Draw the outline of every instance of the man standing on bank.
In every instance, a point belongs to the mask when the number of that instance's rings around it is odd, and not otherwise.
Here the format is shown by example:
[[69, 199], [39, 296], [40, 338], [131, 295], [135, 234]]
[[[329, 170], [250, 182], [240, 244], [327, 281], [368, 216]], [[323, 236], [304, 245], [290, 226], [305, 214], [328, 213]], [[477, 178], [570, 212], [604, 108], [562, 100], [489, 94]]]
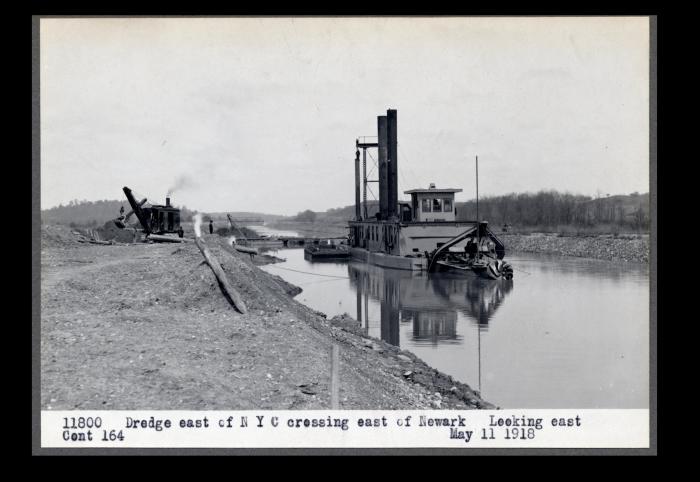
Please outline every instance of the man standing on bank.
[[214, 220], [210, 219], [209, 226], [209, 230], [210, 234], [213, 234], [214, 229], [213, 226], [213, 221]]

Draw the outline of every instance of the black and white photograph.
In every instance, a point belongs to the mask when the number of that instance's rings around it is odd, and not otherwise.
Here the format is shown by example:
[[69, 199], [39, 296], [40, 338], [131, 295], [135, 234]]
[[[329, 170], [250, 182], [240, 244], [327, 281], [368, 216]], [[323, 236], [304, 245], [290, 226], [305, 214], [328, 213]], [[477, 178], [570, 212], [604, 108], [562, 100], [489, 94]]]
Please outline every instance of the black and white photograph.
[[[157, 446], [225, 447], [193, 432], [218, 425], [208, 414], [231, 412], [238, 447], [276, 447], [274, 440], [245, 439], [257, 415], [282, 414], [279, 446], [421, 447], [420, 435], [380, 437], [391, 414], [415, 413], [398, 419], [398, 426], [445, 424], [436, 446], [464, 449], [476, 442], [549, 446], [537, 433], [556, 432], [556, 446], [607, 448], [605, 432], [588, 446], [575, 430], [591, 430], [596, 413], [641, 414], [641, 446], [611, 437], [609, 447], [650, 447], [649, 416], [655, 389], [652, 245], [655, 208], [652, 110], [652, 18], [645, 16], [452, 16], [77, 17], [35, 17], [35, 92], [40, 248], [34, 259], [40, 271], [37, 364], [43, 443], [52, 412], [61, 421], [55, 432], [58, 447], [88, 447], [94, 436], [106, 447], [154, 434], [166, 410], [192, 414], [171, 424], [191, 430]], [[482, 412], [490, 422], [467, 430], [457, 427]], [[123, 411], [123, 425], [106, 427], [107, 414]]]

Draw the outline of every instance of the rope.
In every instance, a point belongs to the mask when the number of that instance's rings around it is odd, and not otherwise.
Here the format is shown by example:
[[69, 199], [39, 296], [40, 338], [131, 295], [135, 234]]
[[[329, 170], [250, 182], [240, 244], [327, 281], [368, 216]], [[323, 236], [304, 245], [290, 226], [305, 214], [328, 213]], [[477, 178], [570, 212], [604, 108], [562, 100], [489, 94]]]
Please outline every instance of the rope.
[[324, 279], [306, 282], [300, 283], [297, 284], [300, 286], [307, 286], [309, 285], [322, 283], [335, 282], [336, 282], [341, 280], [345, 278], [341, 278], [337, 279]]
[[349, 279], [349, 277], [345, 276], [339, 276], [327, 275], [310, 272], [292, 269], [290, 268], [284, 268], [279, 266], [273, 265], [269, 265], [269, 267], [279, 269], [296, 272], [306, 274], [322, 277], [334, 278], [339, 279]]

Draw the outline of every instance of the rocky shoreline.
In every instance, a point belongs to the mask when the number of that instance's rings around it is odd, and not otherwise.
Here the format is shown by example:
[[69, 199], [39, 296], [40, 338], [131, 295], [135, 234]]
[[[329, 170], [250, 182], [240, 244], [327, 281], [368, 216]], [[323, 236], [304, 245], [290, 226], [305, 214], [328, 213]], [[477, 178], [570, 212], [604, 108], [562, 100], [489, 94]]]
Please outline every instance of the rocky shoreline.
[[487, 409], [499, 409], [495, 405], [482, 399], [478, 391], [429, 365], [411, 352], [390, 344], [380, 339], [368, 336], [362, 328], [359, 322], [346, 313], [329, 319], [332, 335], [336, 341], [360, 350], [370, 350], [385, 358], [390, 365], [396, 376], [400, 376], [425, 392], [423, 399], [432, 409], [455, 408], [455, 402], [462, 403], [468, 408]]
[[648, 263], [650, 254], [649, 235], [614, 235], [568, 236], [550, 233], [534, 233], [532, 234], [496, 234], [505, 245], [507, 253], [518, 252], [538, 253], [626, 262]]

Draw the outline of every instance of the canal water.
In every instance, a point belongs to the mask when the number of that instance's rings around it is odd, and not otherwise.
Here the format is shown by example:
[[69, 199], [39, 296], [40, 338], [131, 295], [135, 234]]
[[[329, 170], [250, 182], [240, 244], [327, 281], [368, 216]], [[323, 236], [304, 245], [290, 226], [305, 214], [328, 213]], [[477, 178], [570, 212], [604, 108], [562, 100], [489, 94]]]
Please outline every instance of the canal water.
[[649, 278], [646, 265], [611, 263], [604, 261], [509, 252], [507, 258], [516, 269], [513, 281], [493, 281], [446, 275], [430, 275], [385, 269], [356, 262], [312, 262], [304, 259], [303, 249], [286, 249], [271, 252], [287, 261], [262, 268], [302, 288], [297, 300], [330, 316], [346, 313], [359, 320], [368, 334], [412, 352], [432, 366], [479, 390], [484, 399], [503, 408], [648, 408], [649, 334]]

